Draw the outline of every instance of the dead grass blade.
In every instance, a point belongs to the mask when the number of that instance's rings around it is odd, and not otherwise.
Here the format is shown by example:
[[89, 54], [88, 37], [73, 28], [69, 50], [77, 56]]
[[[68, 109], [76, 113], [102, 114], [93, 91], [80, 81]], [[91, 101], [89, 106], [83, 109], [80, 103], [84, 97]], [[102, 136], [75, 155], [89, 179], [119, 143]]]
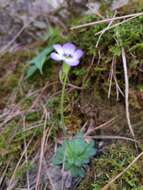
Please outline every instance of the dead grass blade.
[[[24, 138], [24, 142], [25, 156], [25, 162], [28, 167], [28, 159], [27, 146], [27, 140], [25, 134], [25, 132], [24, 132], [26, 129], [26, 127], [25, 116], [22, 117], [23, 123], [23, 129]], [[30, 190], [30, 183], [29, 176], [29, 172], [27, 169], [26, 173], [27, 183], [27, 190]]]
[[107, 127], [111, 125], [113, 121], [115, 121], [116, 118], [115, 117], [106, 122], [92, 129], [90, 129], [86, 132], [84, 136], [90, 135], [90, 133], [91, 133], [102, 128]]
[[132, 14], [116, 17], [114, 18], [109, 18], [97, 21], [83, 24], [82, 25], [74, 26], [71, 27], [70, 30], [73, 30], [82, 28], [96, 25], [97, 24], [106, 23], [107, 21], [107, 23], [111, 21], [116, 21], [117, 20], [124, 19], [132, 17], [137, 17], [143, 15], [143, 12], [138, 13]]
[[9, 184], [7, 188], [7, 190], [12, 190], [13, 185], [13, 181], [15, 177], [16, 173], [17, 170], [25, 154], [25, 153], [27, 150], [33, 139], [33, 136], [28, 143], [27, 146], [22, 153], [20, 158], [18, 162], [17, 163], [17, 164], [11, 177]]
[[[135, 16], [131, 17], [127, 19], [122, 21], [115, 24], [114, 24], [107, 29], [105, 30], [107, 31], [116, 27], [130, 21], [131, 20], [137, 18], [139, 16]], [[100, 35], [104, 29], [100, 31], [96, 33], [95, 32], [95, 36]]]
[[128, 78], [127, 63], [126, 56], [124, 48], [122, 48], [122, 59], [124, 72], [125, 86], [125, 101], [126, 115], [128, 126], [133, 138], [135, 139], [135, 136], [133, 128], [131, 123], [129, 109], [129, 82]]
[[7, 164], [3, 172], [0, 177], [0, 189], [1, 187], [1, 186], [3, 182], [6, 175], [6, 173], [11, 161], [11, 159], [9, 159]]
[[[96, 135], [95, 136], [90, 136], [89, 138], [93, 138], [93, 139], [111, 139], [112, 140], [113, 139], [113, 140], [126, 140], [126, 141], [130, 141], [135, 143], [139, 143], [136, 140], [133, 139], [128, 137], [124, 137], [124, 136], [112, 136], [112, 135], [98, 135], [96, 136]], [[88, 138], [88, 137], [87, 138]]]
[[116, 99], [118, 102], [119, 98], [119, 92], [124, 98], [124, 94], [121, 89], [118, 83], [116, 75], [116, 57], [113, 57], [111, 65], [111, 67], [109, 75], [109, 80], [108, 78], [109, 82], [108, 97], [108, 99], [110, 99], [111, 93], [112, 83], [113, 79], [114, 79], [116, 87]]
[[40, 178], [41, 171], [42, 167], [42, 163], [44, 155], [44, 150], [46, 138], [47, 133], [49, 130], [49, 128], [46, 129], [47, 122], [48, 118], [48, 113], [46, 108], [43, 104], [43, 107], [45, 116], [45, 120], [44, 124], [43, 135], [41, 142], [41, 149], [39, 162], [39, 166], [37, 175], [36, 180], [35, 190], [39, 190]]
[[113, 57], [110, 71], [109, 76], [109, 80], [108, 78], [109, 82], [109, 86], [108, 95], [108, 100], [110, 98], [112, 85], [113, 78], [114, 66], [115, 61], [115, 57]]
[[108, 32], [108, 30], [111, 26], [113, 22], [117, 12], [116, 10], [115, 12], [112, 19], [107, 26], [107, 27], [102, 30], [101, 34], [100, 34], [95, 47], [97, 48], [99, 44], [101, 38], [104, 34], [107, 30]]

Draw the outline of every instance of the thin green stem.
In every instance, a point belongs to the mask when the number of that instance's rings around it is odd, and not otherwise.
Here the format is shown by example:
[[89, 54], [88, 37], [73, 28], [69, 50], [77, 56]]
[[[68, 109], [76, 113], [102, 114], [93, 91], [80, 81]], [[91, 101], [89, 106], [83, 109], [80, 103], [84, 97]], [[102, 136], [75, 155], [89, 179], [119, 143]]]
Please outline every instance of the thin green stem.
[[65, 125], [64, 118], [64, 103], [65, 91], [66, 85], [68, 74], [69, 73], [65, 73], [65, 77], [64, 77], [62, 90], [61, 97], [61, 106], [60, 110], [61, 120], [61, 126], [63, 130], [64, 133], [66, 133]]

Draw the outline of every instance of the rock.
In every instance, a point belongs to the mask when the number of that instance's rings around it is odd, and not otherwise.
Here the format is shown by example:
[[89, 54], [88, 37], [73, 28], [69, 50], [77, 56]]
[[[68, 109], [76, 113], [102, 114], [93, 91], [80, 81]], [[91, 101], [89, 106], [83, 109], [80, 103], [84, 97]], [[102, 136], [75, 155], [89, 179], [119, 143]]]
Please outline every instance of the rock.
[[100, 7], [100, 3], [98, 2], [96, 2], [92, 3], [94, 2], [89, 2], [88, 4], [87, 2], [88, 12], [87, 10], [86, 14], [94, 14], [98, 12]]
[[[68, 20], [72, 15], [76, 16], [82, 14], [93, 14], [98, 13], [98, 11], [100, 7], [101, 1], [93, 0], [0, 0], [0, 49], [4, 49], [3, 48], [2, 46], [6, 44], [13, 39], [13, 38], [19, 31], [23, 26], [26, 26], [26, 30], [28, 30], [28, 26], [31, 30], [32, 27], [32, 31], [41, 30], [42, 32], [47, 30], [49, 22], [53, 24], [58, 25], [61, 27], [66, 28], [65, 26], [67, 25]], [[128, 3], [128, 0], [113, 0], [113, 2], [111, 8], [113, 10], [117, 9], [122, 6]], [[32, 41], [27, 38], [32, 38], [32, 36], [26, 36], [29, 34], [27, 33], [23, 35], [24, 37], [25, 42], [24, 44], [31, 42]], [[17, 44], [16, 39], [12, 45]], [[40, 36], [34, 36], [38, 38]], [[103, 0], [107, 2], [109, 1], [105, 0]]]
[[129, 0], [114, 0], [112, 4], [111, 9], [114, 10], [119, 9], [120, 7], [124, 7], [123, 6], [128, 4], [129, 2]]

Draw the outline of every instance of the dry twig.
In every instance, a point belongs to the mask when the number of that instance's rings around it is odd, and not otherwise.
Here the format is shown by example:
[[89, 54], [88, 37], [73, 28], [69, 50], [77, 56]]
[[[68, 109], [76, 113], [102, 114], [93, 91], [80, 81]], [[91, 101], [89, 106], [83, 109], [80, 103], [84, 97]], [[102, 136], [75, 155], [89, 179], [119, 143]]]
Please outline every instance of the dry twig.
[[99, 36], [99, 37], [96, 44], [96, 49], [98, 47], [100, 40], [103, 35], [107, 30], [108, 32], [108, 30], [111, 26], [113, 22], [117, 12], [115, 10], [114, 16], [113, 14], [113, 18], [109, 23], [106, 28], [104, 28]]
[[118, 136], [106, 135], [94, 135], [96, 136], [91, 136], [88, 138], [99, 139], [109, 139], [113, 140], [111, 139], [116, 140], [123, 140], [130, 141], [136, 143], [137, 143], [137, 141], [131, 138], [126, 137], [122, 136]]
[[113, 18], [109, 18], [98, 21], [87, 23], [81, 25], [75, 26], [73, 26], [69, 29], [73, 30], [82, 28], [97, 25], [95, 24], [107, 23], [105, 22], [109, 23], [108, 22], [117, 20], [124, 19], [132, 17], [137, 17], [143, 15], [143, 12], [139, 13], [138, 13], [126, 15]]
[[[110, 30], [110, 29], [112, 29], [118, 26], [130, 21], [131, 20], [134, 19], [138, 17], [137, 15], [122, 21], [122, 22], [119, 22], [109, 27], [106, 31]], [[102, 30], [96, 33], [95, 33], [95, 36], [99, 35], [100, 34], [102, 33], [102, 31], [105, 29]], [[142, 14], [143, 15], [143, 13]], [[140, 16], [140, 15], [139, 15]]]
[[129, 107], [129, 99], [128, 101], [129, 97], [129, 85], [128, 76], [127, 65], [126, 56], [124, 48], [122, 48], [122, 59], [124, 71], [125, 85], [125, 103], [126, 111], [126, 115], [128, 126], [133, 138], [135, 139], [135, 137], [134, 130], [133, 130], [130, 118]]
[[86, 132], [84, 136], [86, 136], [93, 132], [102, 128], [110, 126], [115, 119], [116, 118], [113, 118], [108, 121], [94, 128], [90, 129]]

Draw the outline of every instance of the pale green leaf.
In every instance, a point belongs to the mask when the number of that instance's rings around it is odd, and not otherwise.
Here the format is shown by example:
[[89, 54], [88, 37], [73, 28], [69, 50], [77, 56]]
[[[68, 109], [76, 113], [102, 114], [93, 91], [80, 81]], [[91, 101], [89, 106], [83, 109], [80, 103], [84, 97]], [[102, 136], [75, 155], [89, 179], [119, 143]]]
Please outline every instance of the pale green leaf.
[[46, 60], [48, 59], [47, 56], [52, 52], [53, 48], [52, 46], [46, 48], [34, 58], [30, 61], [28, 63], [35, 66], [38, 70], [39, 68], [40, 73], [42, 74], [43, 73], [42, 68], [43, 70], [43, 66]]

